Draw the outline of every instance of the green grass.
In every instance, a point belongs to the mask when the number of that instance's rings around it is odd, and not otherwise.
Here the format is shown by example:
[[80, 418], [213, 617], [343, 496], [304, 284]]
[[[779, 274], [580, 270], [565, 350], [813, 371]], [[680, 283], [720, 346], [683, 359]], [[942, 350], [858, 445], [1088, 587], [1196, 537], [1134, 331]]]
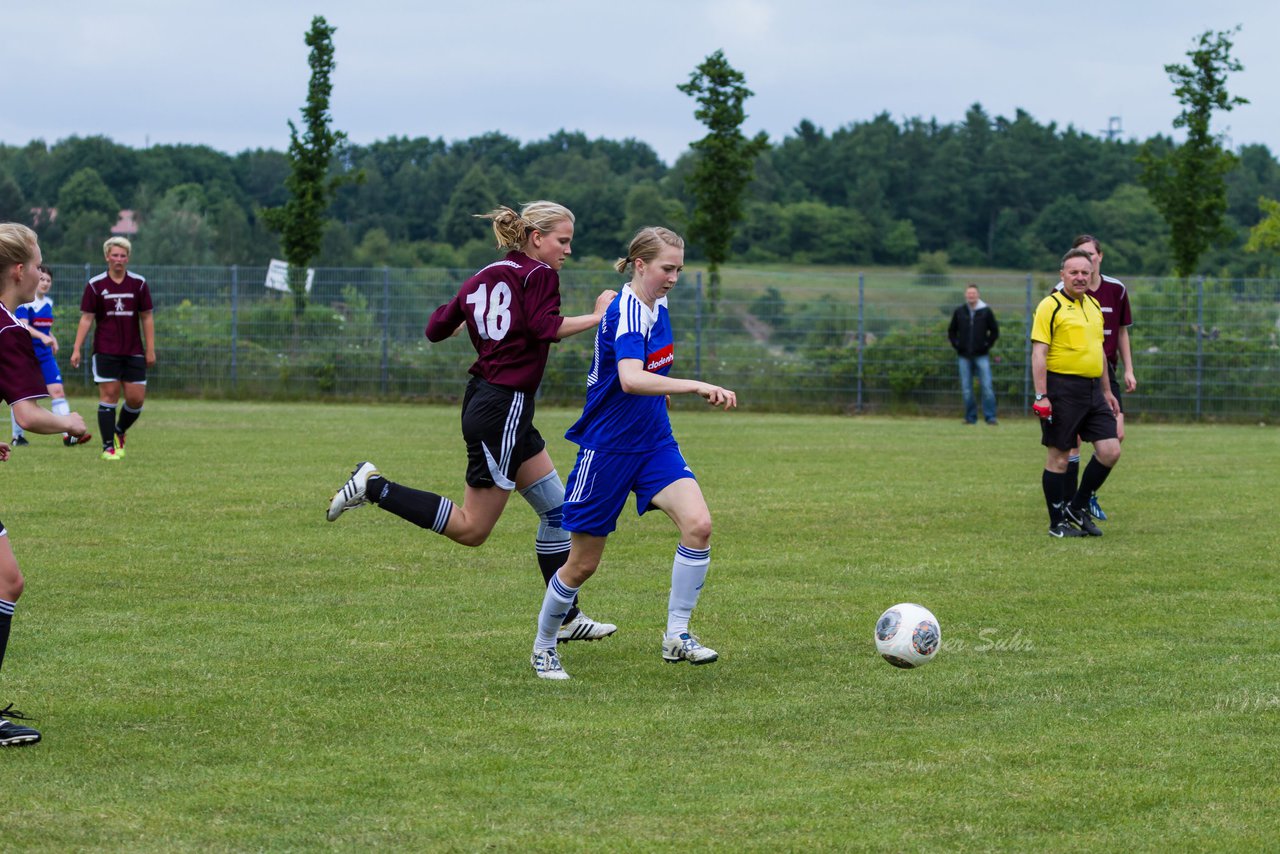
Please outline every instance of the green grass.
[[[483, 549], [463, 549], [371, 507], [325, 524], [322, 510], [355, 461], [371, 457], [393, 479], [459, 496], [464, 459], [453, 408], [202, 403], [153, 399], [130, 437], [129, 458], [115, 466], [41, 436], [4, 465], [3, 519], [27, 581], [0, 684], [0, 699], [39, 717], [44, 743], [1, 753], [6, 787], [0, 829], [6, 850], [444, 850], [635, 851], [1267, 848], [1279, 835], [1280, 656], [1275, 507], [1280, 438], [1272, 427], [1131, 425], [1123, 459], [1104, 492], [1103, 539], [1055, 542], [1046, 536], [1036, 426], [1011, 416], [996, 430], [947, 420], [812, 417], [678, 410], [676, 431], [715, 516], [713, 566], [693, 626], [722, 656], [712, 667], [666, 666], [658, 655], [675, 530], [666, 519], [627, 512], [583, 598], [589, 614], [621, 625], [615, 638], [563, 648], [569, 683], [536, 680], [527, 663], [541, 590], [532, 555], [532, 515], [519, 498]], [[899, 600], [925, 603], [942, 621], [943, 652], [924, 670], [900, 671], [876, 658], [870, 635], [879, 612]], [[564, 475], [573, 452], [559, 437], [576, 413], [554, 409], [537, 420]]]

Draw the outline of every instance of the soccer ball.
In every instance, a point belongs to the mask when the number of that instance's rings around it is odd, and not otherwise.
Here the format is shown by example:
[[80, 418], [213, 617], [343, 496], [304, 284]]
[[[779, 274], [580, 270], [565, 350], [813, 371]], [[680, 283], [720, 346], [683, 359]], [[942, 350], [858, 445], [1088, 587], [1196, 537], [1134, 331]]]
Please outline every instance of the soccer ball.
[[884, 659], [896, 667], [911, 668], [922, 666], [932, 660], [940, 647], [941, 637], [940, 626], [936, 618], [928, 609], [914, 603], [902, 603], [889, 608], [878, 619], [875, 630], [875, 640], [877, 649]]

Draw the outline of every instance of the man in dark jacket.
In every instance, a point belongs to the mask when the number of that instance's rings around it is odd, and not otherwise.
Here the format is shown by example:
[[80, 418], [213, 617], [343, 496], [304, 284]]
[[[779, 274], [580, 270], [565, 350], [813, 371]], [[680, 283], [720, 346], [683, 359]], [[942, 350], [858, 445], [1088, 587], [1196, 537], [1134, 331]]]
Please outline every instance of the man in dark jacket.
[[965, 304], [958, 307], [953, 314], [948, 331], [949, 341], [958, 354], [958, 365], [965, 410], [964, 418], [967, 425], [977, 423], [977, 409], [972, 386], [975, 371], [979, 380], [981, 390], [983, 414], [987, 424], [996, 425], [996, 402], [988, 353], [999, 337], [998, 323], [992, 309], [980, 299], [978, 286], [971, 284], [965, 290]]

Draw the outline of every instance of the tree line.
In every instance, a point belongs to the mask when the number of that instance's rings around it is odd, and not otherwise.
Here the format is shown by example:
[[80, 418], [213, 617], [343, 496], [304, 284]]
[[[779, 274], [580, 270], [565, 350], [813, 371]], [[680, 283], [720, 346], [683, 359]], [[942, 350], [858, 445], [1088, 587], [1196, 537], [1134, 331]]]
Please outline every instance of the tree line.
[[[1169, 228], [1141, 182], [1143, 142], [1104, 138], [1037, 120], [1021, 109], [1011, 118], [992, 115], [975, 103], [958, 123], [882, 114], [829, 131], [805, 120], [783, 139], [760, 146], [732, 245], [733, 257], [747, 262], [1043, 269], [1054, 265], [1071, 236], [1086, 231], [1100, 235], [1110, 269], [1131, 275], [1172, 273]], [[565, 203], [579, 216], [574, 254], [588, 263], [611, 261], [636, 227], [661, 221], [683, 230], [695, 215], [686, 179], [703, 155], [693, 148], [669, 166], [642, 140], [590, 139], [578, 132], [560, 131], [543, 140], [522, 142], [498, 132], [447, 143], [443, 139], [395, 137], [365, 145], [343, 144], [333, 151], [330, 173], [352, 179], [335, 186], [316, 266], [474, 267], [493, 258], [486, 226], [471, 216], [495, 206], [546, 197]], [[228, 154], [201, 145], [158, 145], [139, 150], [94, 136], [0, 147], [0, 219], [25, 222], [39, 229], [46, 255], [58, 263], [99, 262], [101, 243], [123, 208], [137, 212], [136, 259], [144, 265], [262, 264], [281, 255], [279, 237], [268, 228], [264, 211], [287, 204], [290, 167], [287, 153], [261, 149]], [[1199, 259], [1200, 272], [1234, 276], [1268, 275], [1276, 269], [1276, 252], [1244, 253], [1250, 230], [1263, 219], [1259, 198], [1280, 199], [1280, 164], [1265, 145], [1244, 145], [1226, 177], [1226, 241]], [[1150, 152], [1173, 151], [1173, 139], [1160, 135], [1146, 141]], [[697, 244], [690, 246], [691, 261], [701, 258]]]

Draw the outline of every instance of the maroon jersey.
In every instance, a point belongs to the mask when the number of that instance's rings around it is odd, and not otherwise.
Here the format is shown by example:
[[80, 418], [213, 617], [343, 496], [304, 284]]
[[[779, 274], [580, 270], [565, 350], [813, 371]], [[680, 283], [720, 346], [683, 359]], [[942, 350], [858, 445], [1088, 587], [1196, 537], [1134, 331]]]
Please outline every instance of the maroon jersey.
[[444, 341], [464, 322], [478, 357], [468, 370], [471, 374], [500, 386], [531, 393], [536, 391], [545, 370], [550, 344], [555, 341], [562, 322], [558, 274], [552, 268], [517, 251], [511, 251], [501, 260], [484, 267], [463, 284], [454, 298], [434, 311], [426, 328], [426, 337], [433, 342]]
[[1130, 306], [1125, 285], [1117, 279], [1103, 275], [1097, 290], [1090, 292], [1101, 305], [1104, 322], [1104, 352], [1109, 363], [1114, 368], [1118, 363], [1118, 330], [1132, 326]]
[[81, 312], [95, 315], [96, 323], [92, 352], [106, 355], [127, 356], [144, 355], [144, 349], [140, 326], [140, 313], [153, 311], [151, 296], [144, 277], [126, 271], [124, 280], [118, 284], [105, 272], [88, 281], [82, 297]]
[[19, 401], [48, 396], [47, 389], [38, 359], [35, 354], [30, 333], [4, 305], [0, 303], [0, 396], [11, 405]]

